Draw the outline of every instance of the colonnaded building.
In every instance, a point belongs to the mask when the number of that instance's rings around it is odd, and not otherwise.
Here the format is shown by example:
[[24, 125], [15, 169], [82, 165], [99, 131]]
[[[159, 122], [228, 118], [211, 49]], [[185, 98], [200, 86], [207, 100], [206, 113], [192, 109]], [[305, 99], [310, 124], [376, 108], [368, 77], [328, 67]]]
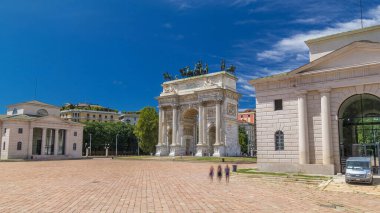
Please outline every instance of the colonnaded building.
[[161, 94], [158, 98], [159, 104], [159, 141], [156, 147], [156, 156], [175, 156], [179, 155], [214, 156], [235, 156], [240, 155], [240, 147], [238, 141], [238, 133], [237, 110], [239, 95], [236, 91], [236, 84], [237, 78], [233, 75], [224, 71], [208, 74], [177, 80], [168, 81], [162, 84], [163, 90]]
[[256, 88], [257, 107], [256, 111], [257, 125], [258, 166], [261, 170], [270, 171], [305, 172], [309, 173], [332, 174], [340, 172], [344, 172], [346, 159], [351, 156], [359, 156], [366, 155], [372, 158], [374, 165], [378, 165], [380, 134], [380, 26], [376, 26], [337, 34], [306, 41], [310, 51], [310, 63], [287, 73], [252, 80], [251, 84]]
[[7, 115], [0, 115], [1, 141], [1, 160], [14, 159], [54, 159], [77, 158], [82, 157], [83, 124], [64, 120], [60, 118], [60, 108], [55, 106], [36, 101], [31, 101], [8, 106]]

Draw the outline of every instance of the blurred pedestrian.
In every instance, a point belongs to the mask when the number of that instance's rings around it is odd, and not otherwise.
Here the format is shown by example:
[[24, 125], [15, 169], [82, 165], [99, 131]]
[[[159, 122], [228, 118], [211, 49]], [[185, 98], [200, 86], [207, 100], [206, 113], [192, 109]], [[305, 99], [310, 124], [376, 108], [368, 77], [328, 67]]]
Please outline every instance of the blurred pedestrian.
[[214, 172], [214, 168], [215, 167], [211, 166], [209, 172], [210, 183], [211, 182], [213, 182]]
[[222, 168], [220, 164], [217, 169], [217, 176], [219, 183], [221, 181], [222, 177]]
[[225, 171], [226, 183], [229, 183], [230, 171], [230, 167], [229, 169], [228, 163], [225, 168]]

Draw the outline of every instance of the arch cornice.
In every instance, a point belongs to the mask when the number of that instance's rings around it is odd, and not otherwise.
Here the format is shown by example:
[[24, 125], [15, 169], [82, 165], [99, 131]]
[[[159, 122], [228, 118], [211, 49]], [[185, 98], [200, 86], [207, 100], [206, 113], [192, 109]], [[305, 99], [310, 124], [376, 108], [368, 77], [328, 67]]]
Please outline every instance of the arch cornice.
[[338, 115], [340, 107], [343, 103], [346, 100], [352, 96], [360, 94], [368, 94], [373, 95], [380, 98], [380, 85], [375, 86], [365, 85], [363, 89], [363, 87], [353, 87], [349, 89], [346, 90], [337, 97], [335, 103], [336, 101], [337, 106], [333, 109], [334, 115]]

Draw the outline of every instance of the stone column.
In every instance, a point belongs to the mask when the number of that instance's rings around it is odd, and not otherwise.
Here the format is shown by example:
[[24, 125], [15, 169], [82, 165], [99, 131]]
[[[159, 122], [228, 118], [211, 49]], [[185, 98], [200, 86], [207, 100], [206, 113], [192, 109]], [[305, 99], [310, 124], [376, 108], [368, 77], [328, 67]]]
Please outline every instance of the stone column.
[[32, 127], [30, 127], [29, 130], [29, 134], [28, 149], [28, 158], [30, 158], [33, 154], [33, 132], [34, 128]]
[[298, 94], [298, 118], [299, 138], [299, 163], [302, 164], [308, 164], [309, 162], [309, 155], [308, 157], [309, 152], [308, 133], [307, 109], [307, 104], [306, 97], [307, 91], [300, 91]]
[[203, 107], [202, 103], [199, 103], [198, 121], [198, 145], [201, 145], [202, 143], [203, 127], [202, 129], [203, 125]]
[[158, 138], [158, 146], [161, 146], [162, 144], [163, 135], [162, 132], [162, 120], [163, 118], [162, 113], [163, 115], [162, 111], [163, 113], [162, 107], [159, 107], [159, 123]]
[[45, 155], [46, 147], [46, 142], [47, 128], [42, 128], [42, 136], [41, 151], [41, 155]]
[[176, 138], [177, 140], [177, 106], [175, 106], [177, 105], [173, 106], [173, 111], [172, 126], [172, 146], [175, 146], [177, 143]]
[[202, 141], [204, 145], [207, 145], [207, 109], [204, 105], [202, 108]]
[[320, 90], [321, 94], [321, 113], [322, 133], [322, 146], [323, 164], [326, 165], [331, 164], [331, 131], [330, 100], [330, 89], [323, 89], [325, 90]]
[[[55, 129], [55, 133], [54, 148], [54, 155], [58, 155], [58, 150], [59, 146], [58, 148], [59, 135], [58, 132], [59, 134], [59, 129]], [[87, 148], [86, 149], [87, 151]]]
[[215, 141], [215, 145], [220, 145], [220, 134], [221, 124], [220, 120], [221, 114], [221, 101], [218, 100], [216, 104], [216, 132]]

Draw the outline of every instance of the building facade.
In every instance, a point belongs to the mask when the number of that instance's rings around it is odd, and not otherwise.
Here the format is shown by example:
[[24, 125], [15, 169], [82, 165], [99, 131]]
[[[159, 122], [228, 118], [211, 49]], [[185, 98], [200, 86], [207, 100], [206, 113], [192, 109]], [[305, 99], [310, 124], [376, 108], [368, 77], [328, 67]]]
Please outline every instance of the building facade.
[[156, 149], [156, 156], [170, 156], [185, 155], [208, 156], [235, 156], [240, 155], [240, 148], [238, 140], [237, 108], [239, 95], [236, 91], [236, 77], [226, 72], [220, 72], [193, 77], [177, 80], [170, 81], [163, 83], [163, 91], [158, 98], [159, 106], [159, 140]]
[[257, 151], [256, 136], [256, 125], [249, 122], [243, 121], [239, 121], [239, 127], [244, 129], [245, 133], [247, 134], [248, 140], [247, 149], [248, 147], [248, 152], [247, 154], [252, 157], [256, 156]]
[[82, 104], [84, 103], [75, 105], [70, 104], [66, 104], [62, 109], [60, 113], [61, 118], [62, 118], [69, 121], [78, 122], [96, 121], [99, 122], [118, 122], [120, 114], [115, 110], [109, 109], [98, 105]]
[[287, 73], [253, 80], [250, 83], [255, 87], [257, 104], [256, 108], [257, 130], [258, 167], [262, 170], [269, 171], [305, 172], [309, 173], [332, 174], [339, 172], [344, 172], [346, 159], [351, 156], [370, 155], [375, 163], [379, 159], [377, 145], [380, 139], [380, 25], [306, 41], [310, 51], [310, 63]]
[[254, 110], [248, 109], [241, 112], [238, 112], [238, 117], [237, 117], [239, 121], [247, 122], [253, 124], [255, 123], [255, 115], [256, 111]]
[[82, 151], [83, 125], [78, 123], [67, 121], [59, 118], [61, 108], [36, 101], [21, 103], [8, 106], [7, 115], [0, 115], [1, 141], [1, 154], [0, 158], [3, 160], [12, 159], [54, 159], [77, 158], [82, 157]]
[[125, 112], [121, 114], [119, 118], [120, 121], [126, 123], [133, 125], [136, 125], [139, 119], [140, 113], [141, 112]]

